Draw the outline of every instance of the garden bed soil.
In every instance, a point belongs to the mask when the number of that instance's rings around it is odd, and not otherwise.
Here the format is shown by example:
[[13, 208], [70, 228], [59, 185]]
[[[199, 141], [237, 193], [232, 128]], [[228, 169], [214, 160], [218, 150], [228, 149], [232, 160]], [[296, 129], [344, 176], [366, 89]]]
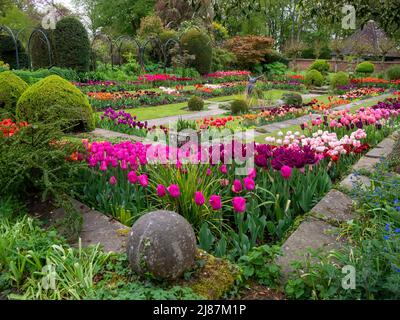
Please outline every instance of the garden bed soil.
[[258, 284], [254, 282], [247, 287], [249, 288], [243, 289], [240, 293], [240, 300], [286, 300], [285, 295], [281, 292], [272, 289]]

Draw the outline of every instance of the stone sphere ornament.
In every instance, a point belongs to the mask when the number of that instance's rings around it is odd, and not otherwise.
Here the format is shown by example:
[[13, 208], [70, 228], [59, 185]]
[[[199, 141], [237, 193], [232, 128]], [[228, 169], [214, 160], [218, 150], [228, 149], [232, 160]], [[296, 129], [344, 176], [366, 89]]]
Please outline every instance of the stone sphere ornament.
[[184, 272], [194, 265], [197, 250], [195, 234], [191, 225], [180, 215], [174, 212], [161, 210], [146, 214], [139, 218], [133, 226], [129, 234], [127, 249], [127, 253], [130, 264], [133, 270], [142, 275], [148, 272], [152, 273], [155, 277], [163, 279], [175, 279], [182, 275]]

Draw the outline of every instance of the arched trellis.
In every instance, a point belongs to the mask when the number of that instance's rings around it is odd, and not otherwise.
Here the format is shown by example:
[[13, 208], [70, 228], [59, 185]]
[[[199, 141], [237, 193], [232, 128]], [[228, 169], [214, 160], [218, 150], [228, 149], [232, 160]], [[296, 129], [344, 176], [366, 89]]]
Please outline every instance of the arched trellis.
[[8, 27], [3, 25], [0, 25], [0, 32], [4, 32], [3, 31], [9, 34], [12, 39], [14, 44], [15, 50], [16, 62], [17, 68], [18, 70], [20, 66], [19, 61], [19, 55], [18, 44], [16, 36], [15, 36], [13, 31]]
[[179, 48], [179, 53], [182, 54], [182, 49], [180, 40], [179, 40], [172, 38], [170, 39], [169, 39], [164, 43], [162, 43], [160, 39], [160, 46], [163, 57], [164, 63], [164, 71], [166, 74], [167, 63], [168, 65], [168, 60], [170, 52], [170, 47], [168, 47], [172, 44], [177, 44]]
[[[27, 51], [28, 53], [28, 60], [31, 71], [33, 68], [33, 60], [31, 54], [31, 48], [32, 40], [35, 34], [39, 34], [41, 40], [45, 42], [47, 48], [49, 63], [49, 67], [53, 67], [51, 44], [46, 34], [42, 29], [38, 28], [33, 28], [33, 30], [30, 35], [28, 41]], [[17, 34], [17, 41], [20, 35], [25, 29], [21, 29]]]
[[120, 57], [121, 51], [124, 41], [130, 41], [136, 45], [137, 49], [137, 54], [139, 61], [140, 66], [143, 72], [145, 72], [145, 64], [144, 59], [145, 51], [148, 45], [152, 43], [150, 42], [156, 38], [152, 37], [149, 37], [143, 40], [140, 39], [135, 37], [132, 37], [128, 35], [123, 35], [118, 37], [115, 41], [115, 43], [118, 49], [118, 53]]
[[[97, 40], [101, 40], [109, 44], [109, 51], [111, 66], [112, 70], [114, 66], [114, 43], [110, 36], [107, 35], [102, 33], [97, 33], [94, 37], [91, 44], [91, 50], [92, 56], [94, 55], [94, 51], [93, 49], [94, 45]], [[95, 71], [96, 67], [96, 61], [97, 60], [93, 59], [93, 68]]]

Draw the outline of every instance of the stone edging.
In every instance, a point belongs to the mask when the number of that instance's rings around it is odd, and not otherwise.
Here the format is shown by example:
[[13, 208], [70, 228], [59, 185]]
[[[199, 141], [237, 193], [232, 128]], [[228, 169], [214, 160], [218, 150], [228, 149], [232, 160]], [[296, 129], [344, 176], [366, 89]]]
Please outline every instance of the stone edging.
[[[282, 280], [285, 281], [292, 270], [290, 263], [295, 261], [305, 259], [308, 254], [308, 249], [316, 250], [321, 249], [326, 252], [331, 250], [340, 248], [344, 240], [338, 240], [338, 228], [339, 223], [345, 222], [353, 219], [352, 209], [353, 203], [352, 199], [347, 195], [337, 190], [331, 189], [325, 196], [311, 211], [310, 214], [289, 237], [282, 246], [283, 255], [278, 258], [276, 262], [282, 269]], [[392, 136], [385, 139], [358, 161], [353, 167], [354, 171], [365, 169], [372, 172], [381, 159], [387, 158], [393, 150], [395, 140]], [[361, 185], [365, 187], [372, 184], [368, 177], [352, 173], [340, 183], [340, 187], [346, 190], [350, 190]]]

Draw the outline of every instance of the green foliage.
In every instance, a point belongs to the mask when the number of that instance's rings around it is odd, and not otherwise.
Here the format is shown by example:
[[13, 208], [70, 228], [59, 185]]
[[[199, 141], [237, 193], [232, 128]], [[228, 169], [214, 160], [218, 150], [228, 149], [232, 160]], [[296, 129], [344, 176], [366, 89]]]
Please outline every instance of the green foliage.
[[[54, 41], [53, 34], [51, 30], [47, 30], [41, 29], [43, 33], [39, 32], [34, 33], [31, 39], [31, 50], [30, 48], [32, 68], [36, 69], [47, 68], [54, 64], [54, 58], [55, 60], [54, 52], [55, 48], [54, 47]], [[49, 55], [48, 44], [44, 36], [46, 36], [50, 46], [50, 57]]]
[[33, 84], [49, 76], [53, 75], [57, 75], [67, 80], [72, 81], [79, 81], [80, 79], [78, 75], [74, 70], [70, 69], [64, 69], [57, 67], [53, 67], [49, 69], [39, 69], [34, 71], [24, 70], [13, 70], [13, 73], [20, 77], [22, 79], [29, 84]]
[[270, 49], [266, 55], [265, 56], [264, 61], [267, 65], [270, 64], [278, 63], [278, 62], [285, 65], [287, 67], [289, 63], [289, 60], [284, 55], [279, 52], [275, 50]]
[[221, 71], [229, 69], [236, 61], [236, 56], [231, 52], [225, 49], [219, 47], [215, 47], [213, 51], [212, 60], [212, 70], [215, 71]]
[[29, 86], [20, 78], [9, 71], [0, 73], [0, 110], [4, 109], [11, 114], [14, 114], [17, 102], [19, 98], [22, 94]]
[[0, 60], [0, 73], [6, 71], [8, 71], [10, 68], [8, 64]]
[[399, 80], [400, 78], [400, 66], [394, 66], [387, 71], [387, 76], [389, 80]]
[[[348, 244], [341, 249], [325, 254], [321, 252], [311, 252], [310, 258], [303, 263], [297, 261], [293, 264], [295, 271], [286, 285], [286, 294], [291, 299], [400, 299], [400, 261], [399, 257], [400, 243], [400, 209], [397, 189], [400, 182], [398, 177], [388, 174], [386, 166], [382, 165], [370, 177], [372, 184], [368, 190], [357, 188], [353, 190], [353, 195], [357, 201], [357, 218], [341, 226], [341, 237], [348, 238]], [[352, 290], [346, 290], [342, 288], [342, 280], [344, 276], [341, 267], [346, 265], [354, 266], [356, 273], [356, 288]]]
[[366, 61], [363, 62], [359, 64], [358, 64], [355, 70], [357, 73], [366, 74], [366, 75], [371, 74], [374, 72], [375, 68], [374, 64], [370, 62]]
[[315, 86], [319, 87], [323, 85], [324, 81], [324, 77], [323, 76], [319, 71], [315, 70], [311, 70], [306, 73], [304, 83], [309, 86]]
[[339, 72], [335, 74], [334, 74], [331, 79], [330, 84], [333, 89], [335, 89], [341, 86], [344, 86], [349, 84], [350, 80], [349, 81], [349, 76], [344, 72]]
[[211, 39], [203, 32], [196, 29], [191, 29], [184, 34], [181, 38], [181, 44], [184, 50], [187, 50], [189, 54], [195, 56], [195, 61], [191, 62], [191, 66], [195, 68], [200, 74], [205, 74], [209, 73], [211, 69], [212, 63], [213, 50], [211, 44]]
[[280, 267], [276, 264], [274, 262], [281, 252], [280, 246], [272, 246], [264, 245], [259, 247], [255, 247], [249, 251], [246, 255], [239, 257], [238, 264], [242, 270], [244, 278], [247, 280], [251, 279], [256, 281], [260, 284], [270, 287], [278, 287], [281, 275], [280, 274]]
[[229, 38], [229, 34], [227, 29], [221, 24], [217, 22], [213, 22], [212, 25], [212, 29], [215, 41], [217, 41], [217, 42], [226, 40]]
[[231, 113], [235, 115], [244, 113], [248, 112], [249, 107], [247, 101], [238, 99], [231, 102], [230, 107]]
[[272, 62], [274, 63], [266, 64], [263, 66], [268, 76], [283, 75], [287, 73], [288, 68], [286, 64], [279, 62]]
[[77, 88], [67, 81], [55, 75], [46, 78], [31, 86], [20, 98], [17, 105], [17, 116], [21, 119], [30, 122], [43, 121], [46, 123], [51, 123], [55, 121], [63, 121], [65, 130], [85, 130], [92, 131], [95, 127], [95, 122], [92, 109], [86, 96]]
[[[5, 61], [9, 65], [12, 70], [17, 68], [15, 45], [12, 38], [8, 34], [4, 35], [5, 34], [0, 34], [0, 60]], [[17, 44], [19, 55], [19, 68], [28, 68], [28, 56], [25, 49], [20, 41], [18, 39]]]
[[79, 71], [88, 71], [90, 63], [90, 44], [87, 32], [85, 28], [80, 21], [75, 18], [67, 17], [58, 22], [54, 31], [54, 45], [55, 49], [56, 65], [63, 68], [70, 68]]
[[301, 106], [303, 101], [302, 102], [302, 97], [300, 94], [294, 93], [285, 93], [282, 97], [282, 99], [286, 105], [288, 105]]
[[201, 98], [196, 96], [192, 96], [189, 100], [188, 103], [188, 107], [190, 111], [200, 111], [204, 109], [204, 102]]
[[161, 34], [164, 30], [164, 26], [162, 21], [161, 18], [156, 15], [151, 15], [141, 18], [140, 24], [140, 28], [138, 32], [138, 35], [143, 38], [149, 37], [150, 36], [157, 35]]
[[318, 59], [313, 62], [309, 68], [309, 70], [316, 70], [323, 74], [325, 74], [329, 71], [330, 67], [329, 63], [325, 60], [321, 59]]

